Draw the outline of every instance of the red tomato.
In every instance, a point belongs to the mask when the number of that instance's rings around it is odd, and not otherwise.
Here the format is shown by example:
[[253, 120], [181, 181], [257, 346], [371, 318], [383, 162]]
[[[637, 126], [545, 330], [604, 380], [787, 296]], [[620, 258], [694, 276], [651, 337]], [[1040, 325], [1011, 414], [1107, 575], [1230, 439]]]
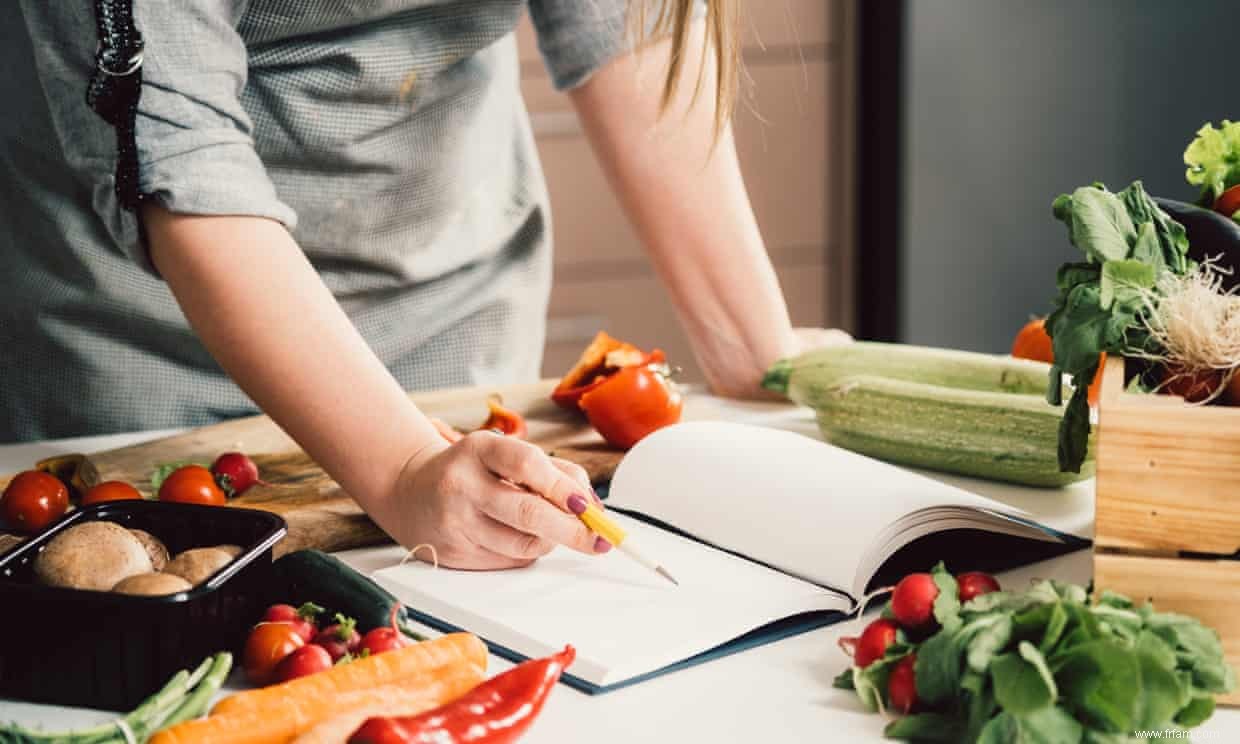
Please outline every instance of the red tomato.
[[1017, 358], [1053, 363], [1053, 341], [1045, 329], [1045, 318], [1036, 318], [1028, 322], [1018, 333], [1013, 342], [1010, 355]]
[[[1010, 356], [1049, 363], [1054, 363], [1053, 340], [1045, 329], [1045, 318], [1038, 318], [1028, 322], [1018, 333], [1013, 342]], [[1105, 365], [1106, 353], [1101, 352], [1098, 369], [1088, 391], [1088, 401], [1091, 406], [1097, 406], [1102, 379], [1102, 369]]]
[[624, 367], [581, 396], [579, 404], [591, 424], [611, 446], [626, 450], [654, 431], [680, 421], [683, 405], [682, 396], [663, 370], [653, 363], [635, 366]]
[[1000, 584], [992, 575], [982, 572], [967, 572], [957, 576], [958, 593], [959, 601], [963, 603], [979, 596], [1000, 590]]
[[918, 703], [914, 669], [916, 658], [916, 654], [910, 654], [895, 665], [888, 678], [888, 699], [892, 709], [902, 714], [908, 714], [916, 708]]
[[0, 504], [6, 524], [16, 530], [29, 533], [38, 531], [65, 514], [69, 506], [68, 490], [64, 483], [48, 473], [39, 471], [25, 471], [14, 477], [0, 497]]
[[186, 465], [174, 471], [162, 483], [159, 490], [159, 501], [211, 505], [223, 505], [226, 501], [225, 494], [216, 483], [212, 473], [206, 468], [199, 465]]
[[1224, 191], [1215, 202], [1213, 206], [1213, 210], [1228, 217], [1232, 217], [1237, 211], [1240, 211], [1240, 184], [1229, 188]]
[[368, 631], [362, 638], [358, 648], [358, 652], [373, 655], [400, 648], [410, 645], [412, 641], [401, 633], [390, 627], [380, 627]]
[[860, 667], [866, 667], [883, 656], [890, 645], [896, 641], [898, 627], [895, 622], [884, 618], [879, 618], [870, 623], [863, 631], [858, 640], [854, 657], [854, 665]]
[[330, 669], [333, 665], [333, 660], [325, 649], [315, 644], [308, 644], [297, 649], [289, 654], [276, 665], [273, 677], [274, 682], [284, 682]]
[[304, 640], [308, 643], [314, 638], [318, 630], [313, 618], [323, 609], [315, 605], [308, 603], [299, 608], [286, 604], [279, 604], [269, 607], [262, 618], [262, 622], [277, 622], [286, 623], [292, 626]]
[[247, 678], [254, 684], [265, 685], [272, 681], [276, 667], [287, 656], [305, 645], [305, 641], [290, 624], [281, 622], [265, 622], [255, 626], [247, 639], [243, 654], [243, 664]]
[[143, 496], [137, 489], [130, 484], [119, 481], [106, 481], [91, 487], [84, 495], [81, 502], [83, 506], [114, 501], [131, 500], [142, 500]]
[[935, 621], [933, 614], [933, 605], [940, 592], [930, 573], [914, 573], [906, 576], [896, 586], [891, 597], [891, 607], [892, 613], [901, 626], [908, 630], [920, 630], [930, 627]]

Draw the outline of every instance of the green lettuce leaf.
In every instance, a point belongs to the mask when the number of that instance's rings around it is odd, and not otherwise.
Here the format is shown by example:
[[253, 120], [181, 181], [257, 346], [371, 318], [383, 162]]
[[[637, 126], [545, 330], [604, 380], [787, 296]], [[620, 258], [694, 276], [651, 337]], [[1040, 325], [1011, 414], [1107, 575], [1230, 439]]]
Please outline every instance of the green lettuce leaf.
[[1202, 188], [1202, 201], [1209, 207], [1229, 187], [1240, 183], [1240, 124], [1225, 119], [1217, 129], [1211, 122], [1203, 125], [1185, 151], [1183, 158], [1187, 167], [1186, 178], [1189, 183]]

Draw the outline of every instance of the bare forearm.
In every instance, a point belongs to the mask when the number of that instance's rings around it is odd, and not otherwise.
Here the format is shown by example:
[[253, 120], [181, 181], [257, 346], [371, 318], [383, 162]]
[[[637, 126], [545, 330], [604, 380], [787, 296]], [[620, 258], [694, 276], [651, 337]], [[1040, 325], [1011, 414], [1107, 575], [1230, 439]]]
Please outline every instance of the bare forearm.
[[392, 487], [406, 461], [423, 445], [437, 441], [437, 434], [361, 338], [287, 231], [273, 221], [247, 217], [204, 217], [173, 215], [155, 206], [143, 211], [154, 261], [199, 337], [237, 384], [369, 511], [391, 512]]
[[713, 149], [714, 125], [712, 55], [707, 55], [708, 68], [697, 103], [691, 106], [704, 35], [700, 22], [685, 56], [688, 63], [684, 83], [667, 113], [660, 117], [659, 84], [667, 68], [668, 44], [662, 43], [612, 62], [571, 95], [593, 146], [674, 301], [708, 379], [718, 392], [740, 394], [753, 392], [765, 367], [792, 348], [794, 341], [785, 302], [761, 238], [740, 173], [730, 128], [726, 129]]

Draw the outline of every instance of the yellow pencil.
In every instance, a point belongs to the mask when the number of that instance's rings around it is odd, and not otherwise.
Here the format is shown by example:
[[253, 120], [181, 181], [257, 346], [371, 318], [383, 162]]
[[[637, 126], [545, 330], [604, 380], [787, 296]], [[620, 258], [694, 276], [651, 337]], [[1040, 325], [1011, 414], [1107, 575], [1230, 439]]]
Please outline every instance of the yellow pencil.
[[640, 564], [657, 573], [675, 585], [679, 585], [675, 578], [658, 562], [645, 555], [627, 540], [627, 533], [597, 506], [588, 502], [580, 496], [574, 495], [569, 498], [568, 503], [569, 508], [589, 529]]

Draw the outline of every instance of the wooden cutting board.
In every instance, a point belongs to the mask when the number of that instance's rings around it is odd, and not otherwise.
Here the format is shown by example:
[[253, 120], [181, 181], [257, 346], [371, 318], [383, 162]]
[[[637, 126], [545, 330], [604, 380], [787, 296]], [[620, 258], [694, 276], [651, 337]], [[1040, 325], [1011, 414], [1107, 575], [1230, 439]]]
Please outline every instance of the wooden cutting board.
[[[272, 511], [287, 520], [290, 533], [276, 548], [277, 555], [306, 547], [330, 551], [380, 544], [390, 539], [367, 518], [358, 505], [317, 466], [277, 425], [265, 416], [255, 416], [203, 427], [162, 439], [88, 455], [99, 474], [99, 480], [125, 480], [150, 495], [150, 475], [157, 464], [190, 460], [208, 465], [220, 452], [243, 451], [254, 459], [267, 486], [255, 486], [229, 505]], [[414, 394], [410, 397], [428, 415], [438, 417], [461, 431], [475, 430], [488, 415], [486, 399], [492, 392], [502, 395], [505, 405], [524, 414], [529, 430], [528, 439], [553, 455], [577, 462], [585, 468], [595, 483], [609, 479], [624, 453], [608, 447], [580, 416], [562, 410], [548, 399], [554, 380], [536, 383], [495, 388], [465, 388]], [[4, 536], [0, 534], [0, 553], [8, 546]], [[0, 488], [6, 485], [11, 476], [0, 477]]]

